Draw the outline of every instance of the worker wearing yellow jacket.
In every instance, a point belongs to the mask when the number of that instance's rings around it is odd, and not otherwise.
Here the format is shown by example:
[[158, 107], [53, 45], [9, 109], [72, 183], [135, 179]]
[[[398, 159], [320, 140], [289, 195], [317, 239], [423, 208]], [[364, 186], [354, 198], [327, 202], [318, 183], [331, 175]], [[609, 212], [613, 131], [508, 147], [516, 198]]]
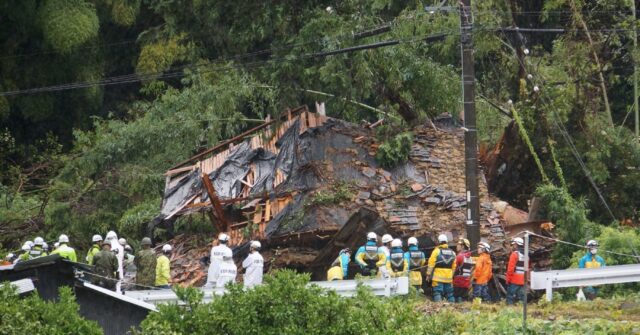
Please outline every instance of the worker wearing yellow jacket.
[[439, 246], [434, 249], [428, 261], [427, 280], [431, 279], [433, 288], [433, 300], [437, 302], [441, 301], [444, 295], [449, 302], [455, 302], [452, 283], [454, 271], [456, 267], [456, 253], [448, 247], [448, 239], [446, 235], [442, 234], [438, 238]]
[[67, 245], [68, 242], [69, 244], [69, 239], [67, 235], [63, 234], [59, 236], [59, 244], [60, 244], [58, 248], [51, 252], [51, 255], [58, 254], [61, 256], [59, 257], [65, 258], [73, 262], [77, 262], [77, 256], [75, 250]]
[[409, 279], [410, 285], [414, 286], [416, 289], [420, 290], [422, 283], [422, 272], [426, 263], [426, 259], [424, 253], [418, 249], [418, 240], [414, 237], [410, 237], [408, 240], [408, 245], [409, 249], [404, 256], [408, 264], [409, 275]]
[[172, 248], [169, 244], [165, 244], [162, 249], [163, 254], [158, 257], [156, 265], [156, 273], [155, 286], [162, 288], [170, 288], [169, 284], [170, 280], [170, 261], [168, 257], [171, 255]]
[[404, 256], [404, 253], [402, 247], [402, 241], [399, 239], [393, 239], [391, 243], [391, 247], [390, 254], [389, 258], [386, 263], [386, 267], [388, 272], [391, 277], [396, 277], [407, 276], [408, 268], [408, 263]]
[[362, 276], [363, 275], [368, 276], [376, 272], [379, 267], [386, 265], [386, 256], [382, 250], [377, 247], [377, 235], [373, 232], [369, 232], [367, 235], [367, 243], [363, 246], [360, 247], [356, 253], [355, 258], [356, 263], [360, 266]]
[[341, 280], [345, 279], [348, 275], [348, 268], [350, 260], [351, 255], [351, 251], [348, 247], [339, 252], [339, 256], [335, 259], [327, 273], [327, 281], [337, 280]]

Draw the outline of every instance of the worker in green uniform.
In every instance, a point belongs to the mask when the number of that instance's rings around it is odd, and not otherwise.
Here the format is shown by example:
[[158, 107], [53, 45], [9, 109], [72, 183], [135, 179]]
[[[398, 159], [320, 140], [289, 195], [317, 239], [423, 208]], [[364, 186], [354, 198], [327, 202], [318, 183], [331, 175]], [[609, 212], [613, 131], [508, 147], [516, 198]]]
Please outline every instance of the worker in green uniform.
[[147, 289], [155, 285], [157, 261], [154, 252], [150, 249], [151, 245], [151, 239], [147, 237], [144, 237], [141, 242], [142, 250], [138, 251], [135, 257], [134, 262], [137, 269], [136, 278], [136, 283], [139, 289]]
[[103, 240], [101, 236], [96, 234], [97, 235], [93, 235], [92, 240], [93, 244], [92, 246], [87, 253], [86, 260], [88, 265], [94, 265], [93, 259], [94, 255], [95, 255], [100, 252], [101, 249], [100, 246]]
[[111, 243], [108, 241], [102, 243], [102, 250], [92, 256], [92, 261], [94, 264], [94, 270], [97, 275], [92, 278], [93, 283], [102, 287], [113, 290], [116, 285], [116, 278], [118, 278], [118, 263], [117, 258], [111, 250]]

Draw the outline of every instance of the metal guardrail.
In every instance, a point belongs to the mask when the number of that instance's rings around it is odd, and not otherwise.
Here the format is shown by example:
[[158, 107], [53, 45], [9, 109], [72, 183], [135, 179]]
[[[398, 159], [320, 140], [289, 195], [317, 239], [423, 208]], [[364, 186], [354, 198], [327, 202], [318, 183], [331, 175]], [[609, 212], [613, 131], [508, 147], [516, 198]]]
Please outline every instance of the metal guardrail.
[[635, 282], [640, 282], [640, 264], [625, 265], [609, 266], [600, 268], [580, 269], [555, 270], [539, 272], [535, 271], [531, 273], [531, 283], [530, 288], [538, 290], [546, 289], [546, 295], [547, 301], [552, 301], [552, 290], [555, 288], [574, 287], [624, 283]]
[[[407, 295], [409, 291], [409, 282], [408, 277], [400, 277], [398, 278], [363, 280], [346, 280], [332, 281], [312, 282], [308, 285], [315, 285], [324, 289], [336, 291], [337, 294], [348, 297], [355, 295], [359, 284], [370, 288], [373, 294], [379, 296]], [[163, 289], [159, 290], [128, 291], [124, 292], [124, 296], [136, 300], [153, 305], [167, 303], [183, 304], [171, 289]], [[216, 296], [220, 296], [226, 293], [225, 289], [217, 288], [199, 288], [204, 293], [203, 302], [207, 303], [212, 301]]]
[[16, 292], [17, 294], [21, 294], [33, 291], [36, 289], [32, 280], [27, 278], [28, 279], [22, 279], [14, 281], [11, 281], [9, 284], [16, 287]]

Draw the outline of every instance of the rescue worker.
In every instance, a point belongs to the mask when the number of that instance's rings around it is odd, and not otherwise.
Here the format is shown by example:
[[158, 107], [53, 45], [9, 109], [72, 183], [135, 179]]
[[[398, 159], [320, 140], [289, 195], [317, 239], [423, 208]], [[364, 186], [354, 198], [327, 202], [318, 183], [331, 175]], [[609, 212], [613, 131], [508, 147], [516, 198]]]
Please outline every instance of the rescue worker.
[[22, 245], [21, 249], [21, 253], [13, 260], [13, 264], [16, 264], [20, 262], [28, 260], [28, 254], [30, 250], [31, 249], [29, 245], [25, 243], [25, 244]]
[[59, 247], [60, 243], [59, 242], [55, 242], [54, 245], [53, 251], [54, 250], [55, 250]]
[[471, 254], [469, 240], [464, 238], [460, 238], [457, 245], [457, 249], [458, 253], [456, 259], [457, 266], [454, 275], [453, 283], [454, 291], [454, 295], [456, 302], [469, 301], [469, 291], [471, 287], [471, 279], [474, 266], [474, 261]]
[[[597, 241], [593, 240], [589, 240], [586, 245], [588, 249], [587, 254], [582, 257], [579, 261], [579, 268], [599, 268], [605, 266], [605, 262], [603, 258], [597, 254], [597, 249], [599, 245]], [[597, 288], [590, 286], [582, 288], [582, 289], [585, 296], [588, 300], [592, 300], [596, 298], [598, 292]]]
[[128, 245], [128, 244], [125, 238], [120, 238], [119, 237], [118, 242], [123, 248], [127, 245]]
[[8, 253], [2, 261], [0, 262], [0, 266], [7, 266], [13, 264], [14, 259], [15, 255], [12, 253]]
[[[379, 247], [379, 251], [382, 251], [385, 255], [386, 260], [388, 260], [390, 255], [391, 242], [393, 241], [393, 237], [389, 234], [384, 234], [382, 237], [382, 246]], [[378, 269], [380, 274], [382, 278], [388, 278], [389, 274], [387, 270], [386, 263]]]
[[393, 239], [391, 243], [391, 247], [390, 254], [389, 258], [386, 263], [387, 271], [390, 277], [396, 278], [398, 277], [407, 276], [408, 268], [408, 263], [404, 256], [404, 252], [402, 248], [402, 241], [399, 239]]
[[224, 254], [228, 252], [232, 254], [231, 249], [227, 245], [229, 240], [229, 236], [224, 233], [220, 233], [218, 237], [218, 245], [213, 247], [210, 254], [210, 263], [209, 267], [206, 287], [215, 287], [218, 274], [220, 273], [218, 268], [222, 261]]
[[118, 262], [118, 269], [119, 279], [116, 284], [116, 292], [121, 293], [121, 281], [123, 278], [124, 273], [123, 269], [124, 265], [124, 246], [119, 243], [117, 235], [114, 231], [109, 231], [105, 237], [105, 241], [111, 242], [111, 248], [112, 252], [116, 255]]
[[524, 259], [524, 242], [522, 238], [516, 236], [511, 242], [512, 252], [510, 256], [506, 272], [507, 294], [506, 301], [508, 305], [513, 304], [515, 300], [519, 300], [523, 301], [525, 292], [524, 291], [525, 272]]
[[342, 280], [348, 277], [348, 270], [349, 264], [351, 257], [351, 251], [348, 247], [340, 251], [338, 256], [333, 262], [330, 268], [327, 273], [327, 280], [329, 281], [338, 280]]
[[257, 285], [261, 285], [263, 277], [264, 260], [259, 252], [261, 248], [261, 243], [258, 241], [252, 241], [250, 244], [250, 252], [246, 259], [243, 261], [242, 266], [245, 270], [244, 278], [243, 279], [244, 283], [244, 287], [247, 289], [251, 288]]
[[365, 276], [369, 276], [375, 273], [377, 269], [386, 264], [386, 256], [377, 246], [377, 235], [373, 232], [369, 232], [367, 235], [367, 241], [365, 245], [360, 247], [356, 253], [355, 258], [356, 263], [360, 266], [361, 274]]
[[443, 297], [450, 302], [454, 302], [453, 287], [452, 288], [453, 273], [456, 267], [456, 253], [448, 247], [448, 237], [444, 234], [440, 234], [438, 237], [439, 246], [435, 247], [428, 261], [428, 266], [426, 279], [432, 281], [433, 293], [433, 300], [436, 302], [442, 301]]
[[233, 254], [231, 249], [223, 250], [223, 255], [222, 260], [217, 268], [218, 273], [216, 275], [216, 288], [223, 288], [228, 282], [234, 283], [237, 275], [237, 268], [233, 260]]
[[128, 244], [125, 248], [125, 255], [123, 267], [124, 272], [123, 279], [123, 283], [128, 287], [125, 289], [135, 289], [135, 286], [130, 285], [135, 282], [136, 271], [137, 269], [134, 263], [135, 257], [133, 254], [133, 250]]
[[47, 243], [45, 242], [44, 241], [42, 247], [44, 252], [48, 255], [49, 253], [49, 247]]
[[[137, 269], [136, 276], [136, 283], [139, 289], [147, 289], [150, 287], [154, 286], [156, 277], [156, 267], [157, 261], [154, 252], [150, 249], [151, 245], [151, 239], [148, 237], [144, 237], [141, 242], [142, 249], [136, 255], [134, 261]], [[116, 244], [117, 240], [115, 240]]]
[[478, 245], [478, 256], [476, 260], [475, 269], [473, 272], [473, 294], [474, 298], [479, 298], [486, 302], [490, 302], [491, 300], [488, 289], [488, 283], [492, 276], [492, 261], [490, 255], [491, 248], [489, 244], [481, 241]]
[[408, 240], [408, 251], [403, 254], [408, 264], [409, 276], [409, 281], [410, 285], [414, 286], [420, 292], [422, 285], [422, 271], [426, 262], [426, 258], [423, 252], [419, 250], [418, 245], [418, 240], [414, 237], [410, 237]]
[[90, 265], [94, 265], [93, 260], [94, 255], [101, 251], [101, 245], [103, 240], [101, 236], [96, 234], [97, 235], [93, 235], [92, 240], [93, 245], [91, 247], [87, 253], [86, 258], [86, 263]]
[[75, 250], [67, 245], [69, 243], [69, 239], [67, 235], [63, 234], [61, 234], [58, 241], [59, 243], [59, 247], [52, 252], [51, 254], [58, 254], [62, 257], [74, 262], [77, 262], [77, 258]]
[[99, 286], [112, 290], [115, 288], [117, 279], [119, 277], [117, 273], [118, 269], [118, 265], [117, 258], [111, 250], [111, 243], [108, 241], [103, 241], [101, 250], [93, 255], [92, 260], [94, 266], [94, 270], [97, 275], [92, 277], [92, 283]]
[[[33, 245], [28, 251], [23, 249], [26, 252], [20, 256], [20, 260], [23, 261], [34, 259], [43, 256], [47, 256], [47, 254], [44, 250], [43, 247], [44, 241], [42, 237], [36, 237], [33, 242]], [[24, 245], [28, 246], [28, 244]]]
[[155, 286], [162, 288], [170, 288], [169, 284], [171, 280], [170, 271], [170, 262], [169, 257], [171, 256], [172, 248], [170, 244], [165, 244], [162, 248], [162, 254], [157, 258], [156, 273]]

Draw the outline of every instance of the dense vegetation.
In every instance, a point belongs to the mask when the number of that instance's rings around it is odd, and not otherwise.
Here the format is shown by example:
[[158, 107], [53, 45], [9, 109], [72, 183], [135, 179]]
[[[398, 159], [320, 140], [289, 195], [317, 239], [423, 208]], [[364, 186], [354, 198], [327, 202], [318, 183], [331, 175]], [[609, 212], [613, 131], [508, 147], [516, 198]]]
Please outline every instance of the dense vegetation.
[[[360, 289], [355, 297], [349, 298], [340, 297], [334, 292], [326, 292], [314, 286], [307, 287], [308, 277], [288, 271], [280, 271], [265, 278], [265, 284], [247, 292], [239, 285], [229, 286], [229, 293], [209, 304], [201, 303], [201, 296], [194, 289], [181, 289], [177, 292], [187, 304], [188, 309], [174, 305], [160, 307], [158, 313], [151, 314], [142, 324], [138, 334], [240, 334], [404, 334], [408, 333], [425, 334], [511, 334], [522, 333], [521, 310], [501, 306], [481, 305], [473, 306], [465, 305], [466, 311], [444, 308], [429, 316], [425, 311], [424, 300], [409, 297], [384, 299], [374, 296], [364, 288]], [[585, 320], [573, 320], [560, 317], [554, 322], [534, 317], [528, 320], [528, 334], [632, 334], [638, 331], [640, 324], [635, 320], [631, 322], [619, 322], [590, 316]], [[595, 311], [591, 303], [574, 304], [573, 309], [579, 319], [579, 312]], [[627, 302], [636, 309], [618, 312], [622, 318], [637, 312], [640, 301], [631, 299]], [[543, 316], [556, 306], [532, 306], [535, 315]], [[614, 308], [620, 302], [602, 303], [595, 305], [604, 310]]]
[[70, 288], [60, 288], [60, 298], [58, 302], [47, 302], [39, 298], [37, 294], [21, 299], [15, 292], [14, 288], [9, 285], [0, 285], [0, 334], [13, 335], [31, 334], [35, 335], [56, 334], [83, 334], [90, 335], [103, 333], [97, 323], [83, 319], [78, 313], [79, 308]]
[[[71, 236], [72, 244], [84, 247], [93, 233], [116, 229], [133, 239], [141, 236], [145, 224], [157, 214], [164, 181], [162, 173], [173, 164], [290, 106], [326, 99], [330, 115], [353, 121], [385, 119], [400, 131], [443, 112], [460, 115], [459, 20], [455, 1], [444, 1], [445, 10], [425, 11], [430, 2], [394, 0], [348, 0], [332, 4], [316, 1], [245, 2], [177, 0], [25, 0], [0, 3], [0, 73], [0, 168], [0, 248], [15, 250], [26, 235], [44, 234], [50, 240], [63, 231]], [[637, 223], [640, 192], [640, 149], [633, 135], [633, 67], [638, 56], [633, 49], [633, 19], [630, 0], [487, 0], [474, 2], [476, 74], [480, 136], [484, 146], [494, 144], [513, 115], [520, 116], [521, 132], [529, 137], [531, 146], [522, 146], [522, 165], [536, 166], [531, 157], [535, 151], [541, 163], [539, 174], [526, 174], [518, 181], [523, 192], [508, 200], [523, 208], [535, 189], [546, 200], [546, 214], [557, 221], [561, 238], [580, 243], [597, 235], [603, 225], [615, 227], [623, 218]], [[327, 56], [318, 53], [388, 40], [399, 40], [398, 45]], [[403, 158], [404, 152], [390, 145], [380, 152], [380, 160], [390, 164]], [[528, 28], [564, 28], [564, 32], [539, 31], [516, 33], [502, 29], [516, 26]], [[442, 40], [424, 42], [424, 37], [445, 34]], [[390, 133], [387, 144], [403, 139]], [[37, 93], [23, 90], [45, 87]], [[557, 265], [568, 266], [566, 258]]]

